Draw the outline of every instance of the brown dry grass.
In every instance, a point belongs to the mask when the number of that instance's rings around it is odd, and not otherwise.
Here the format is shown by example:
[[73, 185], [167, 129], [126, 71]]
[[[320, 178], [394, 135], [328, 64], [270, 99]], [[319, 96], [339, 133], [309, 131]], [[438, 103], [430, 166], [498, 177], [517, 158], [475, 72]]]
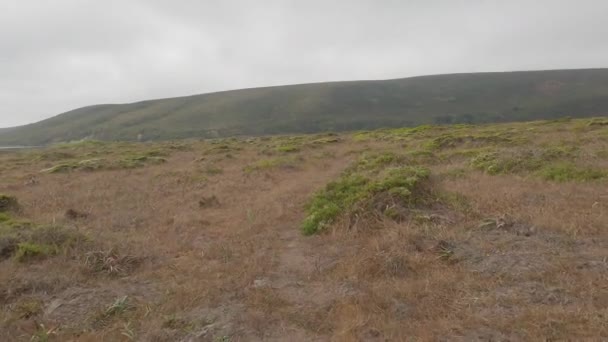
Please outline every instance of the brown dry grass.
[[[0, 153], [0, 192], [18, 197], [22, 210], [13, 217], [72, 227], [90, 237], [86, 250], [22, 264], [10, 258], [0, 261], [0, 335], [9, 340], [30, 340], [34, 335], [52, 340], [233, 341], [259, 341], [544, 340], [608, 340], [608, 236], [606, 231], [608, 198], [607, 180], [554, 182], [543, 179], [534, 171], [490, 175], [470, 167], [470, 148], [511, 149], [525, 139], [527, 148], [542, 149], [551, 144], [567, 144], [583, 152], [565, 161], [602, 168], [607, 167], [608, 128], [586, 126], [584, 120], [558, 123], [511, 124], [465, 128], [466, 135], [508, 132], [514, 141], [470, 145], [471, 138], [457, 140], [456, 146], [431, 150], [432, 157], [408, 157], [408, 162], [429, 166], [433, 193], [445, 203], [396, 222], [377, 214], [351, 228], [346, 215], [324, 233], [305, 238], [299, 231], [307, 200], [360, 157], [362, 151], [405, 154], [427, 148], [430, 141], [447, 130], [428, 131], [403, 137], [385, 132], [371, 140], [354, 139], [346, 133], [328, 144], [309, 143], [319, 137], [284, 138], [280, 137], [218, 142], [185, 142], [173, 149], [161, 144], [120, 144], [99, 153], [99, 145], [69, 149], [69, 154], [49, 151]], [[64, 158], [81, 159], [94, 152], [119, 159], [122, 153], [141, 153], [162, 149], [168, 162], [132, 168], [49, 174], [38, 172]], [[289, 152], [290, 164], [258, 162], [286, 156], [279, 147], [296, 144], [299, 149]], [[137, 261], [135, 266], [111, 272], [118, 260]], [[125, 295], [128, 306], [123, 310], [108, 309]], [[72, 219], [64, 214], [69, 210], [88, 215]], [[92, 255], [98, 256], [96, 272], [90, 268]], [[213, 205], [199, 204], [214, 197]]]

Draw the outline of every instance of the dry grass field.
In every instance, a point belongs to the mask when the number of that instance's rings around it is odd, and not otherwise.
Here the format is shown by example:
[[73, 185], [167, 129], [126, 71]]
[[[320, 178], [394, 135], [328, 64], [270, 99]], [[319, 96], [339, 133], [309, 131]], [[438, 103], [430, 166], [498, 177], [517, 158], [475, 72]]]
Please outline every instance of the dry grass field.
[[599, 118], [490, 125], [429, 126], [351, 133], [152, 143], [105, 143], [90, 141], [57, 145], [41, 150], [0, 152], [0, 335], [3, 341], [449, 341], [608, 340], [608, 119]]

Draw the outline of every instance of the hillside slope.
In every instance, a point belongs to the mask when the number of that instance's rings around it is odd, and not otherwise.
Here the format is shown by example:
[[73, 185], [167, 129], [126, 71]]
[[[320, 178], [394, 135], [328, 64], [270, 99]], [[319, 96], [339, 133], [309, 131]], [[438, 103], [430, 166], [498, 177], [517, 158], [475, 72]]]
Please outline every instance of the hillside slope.
[[472, 123], [517, 121], [554, 118], [564, 116], [580, 117], [605, 115], [608, 111], [608, 69], [587, 69], [497, 73], [452, 74], [377, 81], [357, 81], [294, 85], [238, 90], [117, 105], [98, 105], [77, 109], [40, 122], [0, 133], [0, 145], [19, 144], [39, 145], [54, 142], [90, 138], [102, 140], [135, 140], [141, 134], [144, 140], [156, 140], [193, 137], [221, 137], [239, 135], [252, 135], [354, 130], [417, 125], [431, 123]]

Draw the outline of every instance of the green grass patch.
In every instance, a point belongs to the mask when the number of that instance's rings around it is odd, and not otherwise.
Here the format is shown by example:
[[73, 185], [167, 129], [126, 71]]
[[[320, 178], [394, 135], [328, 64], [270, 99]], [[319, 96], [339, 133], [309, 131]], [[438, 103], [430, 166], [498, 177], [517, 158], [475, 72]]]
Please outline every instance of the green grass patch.
[[161, 164], [167, 161], [164, 157], [156, 156], [154, 155], [160, 153], [157, 151], [152, 151], [152, 152], [139, 155], [124, 156], [116, 160], [111, 160], [103, 158], [96, 158], [70, 162], [66, 162], [58, 164], [40, 171], [42, 173], [63, 173], [75, 171], [89, 171], [107, 170], [128, 169], [139, 168], [148, 165]]
[[383, 153], [364, 153], [362, 157], [360, 157], [356, 163], [349, 168], [349, 172], [355, 172], [376, 170], [398, 162], [403, 161], [404, 157], [396, 154], [392, 152], [385, 152]]
[[20, 262], [25, 262], [34, 260], [39, 259], [45, 259], [58, 253], [59, 251], [58, 246], [42, 244], [37, 244], [28, 242], [24, 242], [17, 245], [17, 249], [15, 255], [15, 259]]
[[276, 147], [275, 150], [278, 152], [287, 153], [291, 153], [300, 151], [300, 147], [297, 146], [293, 144], [287, 144], [285, 145], [281, 145]]
[[580, 182], [598, 180], [608, 178], [608, 171], [600, 169], [585, 167], [577, 167], [576, 165], [568, 163], [561, 163], [559, 164], [548, 165], [539, 171], [539, 175], [546, 180], [559, 182], [574, 181], [582, 181]]
[[59, 254], [66, 253], [76, 248], [84, 246], [88, 240], [84, 235], [75, 230], [59, 226], [40, 226], [27, 222], [19, 221], [4, 217], [0, 224], [0, 259], [4, 259], [14, 257], [17, 261], [24, 262], [32, 260], [41, 260]]
[[[551, 171], [545, 171], [556, 167], [562, 169], [578, 157], [579, 148], [575, 146], [565, 145], [560, 146], [552, 146], [544, 148], [514, 149], [492, 150], [481, 152], [474, 156], [470, 161], [470, 165], [474, 168], [485, 172], [492, 175], [505, 174], [517, 174], [533, 172], [544, 170], [541, 174], [545, 174]], [[550, 180], [551, 176], [542, 177]], [[563, 165], [558, 167], [554, 165]]]

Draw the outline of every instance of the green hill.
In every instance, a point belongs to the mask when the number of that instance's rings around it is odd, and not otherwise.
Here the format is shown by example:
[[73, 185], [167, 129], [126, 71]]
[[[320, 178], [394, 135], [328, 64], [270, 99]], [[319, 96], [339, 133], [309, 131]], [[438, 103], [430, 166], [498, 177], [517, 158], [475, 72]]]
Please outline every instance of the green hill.
[[145, 140], [156, 140], [195, 137], [209, 138], [230, 136], [354, 130], [429, 124], [502, 122], [557, 118], [563, 116], [580, 117], [608, 115], [608, 69], [586, 69], [582, 70], [564, 70], [437, 75], [378, 81], [360, 81], [307, 84], [247, 89], [123, 104], [96, 105], [73, 110], [40, 122], [0, 132], [0, 145], [38, 145], [87, 138], [103, 140], [136, 140], [139, 136]]

